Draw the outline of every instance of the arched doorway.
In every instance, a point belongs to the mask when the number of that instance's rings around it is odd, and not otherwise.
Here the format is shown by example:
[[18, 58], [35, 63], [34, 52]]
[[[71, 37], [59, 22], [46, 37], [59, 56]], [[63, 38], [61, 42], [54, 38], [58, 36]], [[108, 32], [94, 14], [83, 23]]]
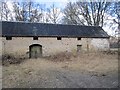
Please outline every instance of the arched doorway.
[[30, 51], [29, 56], [31, 58], [38, 58], [42, 56], [42, 46], [38, 44], [32, 44], [34, 45], [30, 45], [29, 48], [29, 53]]

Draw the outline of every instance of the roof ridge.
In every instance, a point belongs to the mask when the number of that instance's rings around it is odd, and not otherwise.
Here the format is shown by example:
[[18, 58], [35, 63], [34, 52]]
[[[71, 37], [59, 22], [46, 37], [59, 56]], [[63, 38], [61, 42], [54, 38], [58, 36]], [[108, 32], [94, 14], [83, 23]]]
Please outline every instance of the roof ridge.
[[94, 26], [82, 25], [76, 25], [72, 24], [74, 25], [66, 24], [58, 24], [50, 23], [46, 23], [34, 22], [30, 22], [18, 21], [1, 21], [3, 22], [14, 23], [18, 23], [31, 24], [40, 24], [53, 25], [58, 25], [71, 26], [77, 26], [90, 27], [102, 27], [100, 26]]

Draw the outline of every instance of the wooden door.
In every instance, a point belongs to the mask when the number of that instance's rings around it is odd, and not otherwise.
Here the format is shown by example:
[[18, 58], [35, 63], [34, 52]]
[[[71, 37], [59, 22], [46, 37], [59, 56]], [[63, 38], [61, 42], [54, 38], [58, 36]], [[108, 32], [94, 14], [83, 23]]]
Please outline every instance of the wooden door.
[[36, 45], [38, 44], [30, 46], [30, 58], [38, 58], [42, 56], [42, 46], [40, 45]]

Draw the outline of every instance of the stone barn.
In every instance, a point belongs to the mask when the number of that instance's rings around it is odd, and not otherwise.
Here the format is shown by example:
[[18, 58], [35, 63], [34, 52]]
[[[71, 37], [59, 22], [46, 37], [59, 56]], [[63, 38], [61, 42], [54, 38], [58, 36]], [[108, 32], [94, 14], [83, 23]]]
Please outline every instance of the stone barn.
[[2, 49], [1, 51], [3, 55], [6, 54], [8, 54], [18, 56], [31, 58], [35, 58], [43, 56], [56, 55], [54, 54], [65, 52], [69, 52], [73, 53], [80, 52], [89, 52], [104, 51], [109, 50], [109, 37], [107, 33], [100, 27], [96, 26], [89, 26], [71, 25], [53, 24], [39, 23], [35, 23], [19, 22], [15, 22], [1, 21], [1, 25], [2, 27], [1, 29]]

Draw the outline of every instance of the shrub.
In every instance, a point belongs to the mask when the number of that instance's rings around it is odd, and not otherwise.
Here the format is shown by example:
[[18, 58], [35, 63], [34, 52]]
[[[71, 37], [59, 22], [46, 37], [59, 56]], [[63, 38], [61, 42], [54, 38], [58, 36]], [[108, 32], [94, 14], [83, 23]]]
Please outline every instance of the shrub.
[[71, 61], [71, 57], [72, 57], [76, 56], [71, 53], [67, 52], [61, 52], [63, 53], [59, 53], [55, 55], [49, 56], [48, 59], [56, 62], [63, 61]]
[[10, 64], [19, 64], [25, 60], [25, 58], [16, 57], [12, 55], [6, 54], [7, 55], [2, 55], [2, 65], [7, 66]]

